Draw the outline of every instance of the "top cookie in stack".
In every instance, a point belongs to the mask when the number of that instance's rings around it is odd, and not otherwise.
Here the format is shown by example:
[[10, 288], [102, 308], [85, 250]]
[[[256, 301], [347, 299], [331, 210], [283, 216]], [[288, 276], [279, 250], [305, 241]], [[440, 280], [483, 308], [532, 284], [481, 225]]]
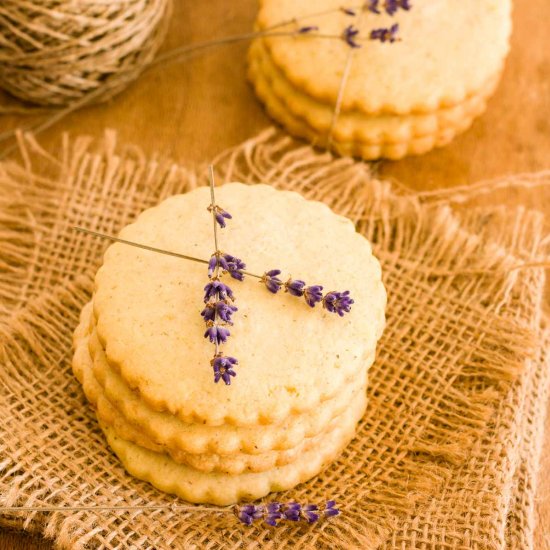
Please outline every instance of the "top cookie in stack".
[[[217, 202], [234, 215], [229, 227], [219, 235], [220, 249], [245, 259], [248, 272], [261, 274], [274, 268], [329, 289], [350, 290], [355, 302], [351, 311], [342, 318], [320, 307], [311, 308], [302, 300], [283, 292], [273, 295], [254, 278], [231, 282], [238, 308], [225, 349], [239, 360], [231, 385], [215, 384], [210, 362], [214, 348], [203, 336], [203, 289], [208, 280], [205, 265], [119, 244], [110, 246], [97, 276], [92, 302], [84, 308], [75, 337], [74, 370], [95, 410], [109, 443], [129, 472], [189, 501], [222, 504], [258, 498], [272, 491], [287, 489], [315, 475], [334, 460], [353, 435], [366, 405], [367, 370], [374, 358], [376, 342], [383, 330], [385, 299], [379, 264], [372, 254], [369, 243], [354, 230], [353, 224], [319, 203], [307, 201], [295, 193], [278, 191], [263, 185], [226, 184], [217, 190]], [[124, 239], [208, 260], [214, 248], [209, 191], [201, 187], [185, 195], [174, 196], [144, 213], [120, 234]]]
[[[249, 52], [249, 77], [271, 116], [292, 133], [322, 147], [330, 147], [341, 154], [373, 159], [382, 157], [397, 159], [407, 155], [420, 154], [450, 142], [454, 136], [468, 128], [476, 117], [482, 113], [499, 80], [508, 50], [511, 27], [511, 0], [456, 0], [372, 1], [345, 9], [339, 0], [320, 0], [313, 4], [305, 0], [262, 0], [256, 28], [266, 34], [253, 42]], [[386, 33], [370, 34], [375, 29], [387, 29]]]

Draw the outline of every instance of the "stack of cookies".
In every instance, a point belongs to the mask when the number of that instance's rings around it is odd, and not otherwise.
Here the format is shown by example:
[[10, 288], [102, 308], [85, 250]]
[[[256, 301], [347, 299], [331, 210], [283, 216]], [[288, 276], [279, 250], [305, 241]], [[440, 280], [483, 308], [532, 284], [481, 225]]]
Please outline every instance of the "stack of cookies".
[[329, 147], [340, 154], [372, 159], [383, 157], [394, 159], [424, 153], [435, 147], [446, 145], [458, 134], [466, 130], [485, 109], [487, 101], [497, 86], [508, 50], [511, 27], [511, 0], [422, 0], [404, 1], [370, 0], [359, 6], [344, 7], [340, 0], [320, 0], [314, 3], [304, 0], [262, 0], [256, 28], [264, 34], [254, 41], [249, 52], [249, 78], [270, 115], [291, 133], [322, 147]]
[[[367, 370], [374, 360], [376, 343], [383, 329], [386, 297], [378, 261], [373, 257], [369, 243], [355, 231], [353, 224], [320, 203], [307, 201], [295, 193], [279, 191], [264, 185], [227, 184], [217, 189], [217, 203], [232, 214], [231, 224], [219, 236], [219, 249], [244, 259], [248, 272], [260, 274], [277, 267], [289, 276], [332, 289], [349, 290], [354, 300], [352, 311], [342, 317], [282, 291], [272, 295], [258, 279], [246, 276], [244, 281], [230, 280], [237, 308], [227, 343], [228, 354], [239, 359], [230, 385], [215, 383], [211, 365], [212, 346], [204, 337], [204, 322], [201, 315], [207, 272], [206, 265], [117, 243], [110, 246], [96, 277], [92, 301], [84, 307], [75, 336], [74, 371], [94, 409], [109, 444], [129, 473], [190, 502], [207, 502], [222, 505], [259, 498], [272, 491], [287, 490], [312, 477], [328, 466], [351, 440], [366, 406]], [[123, 239], [208, 260], [214, 249], [209, 189], [201, 188], [173, 197], [146, 211], [121, 232]]]

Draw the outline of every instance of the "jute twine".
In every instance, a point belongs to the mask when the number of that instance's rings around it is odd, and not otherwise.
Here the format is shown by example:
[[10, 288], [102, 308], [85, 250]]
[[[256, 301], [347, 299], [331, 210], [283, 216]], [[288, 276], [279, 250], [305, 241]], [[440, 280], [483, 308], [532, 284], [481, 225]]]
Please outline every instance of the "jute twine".
[[92, 95], [94, 102], [105, 101], [126, 87], [152, 60], [164, 38], [171, 0], [125, 0], [112, 2], [104, 0], [75, 0], [71, 1], [45, 0], [38, 2], [5, 0], [0, 7], [0, 86], [22, 100], [45, 106], [67, 106]]
[[71, 140], [66, 136], [57, 152], [44, 151], [31, 135], [19, 135], [21, 160], [0, 163], [0, 308], [0, 506], [62, 507], [99, 506], [97, 510], [67, 510], [63, 512], [0, 512], [0, 523], [46, 534], [64, 548], [341, 548], [528, 549], [532, 547], [537, 464], [541, 447], [548, 385], [547, 335], [541, 321], [545, 271], [536, 265], [547, 259], [550, 240], [541, 214], [516, 207], [461, 208], [476, 195], [491, 194], [500, 187], [550, 189], [550, 173], [511, 178], [463, 190], [456, 196], [445, 193], [419, 197], [375, 178], [368, 165], [318, 152], [270, 129], [215, 160], [219, 181], [267, 182], [323, 202], [354, 221], [371, 243], [382, 264], [388, 294], [387, 327], [370, 373], [369, 406], [356, 437], [337, 462], [313, 480], [274, 498], [312, 503], [335, 497], [345, 514], [318, 526], [282, 525], [275, 530], [263, 526], [245, 527], [230, 514], [214, 514], [199, 506], [193, 511], [162, 509], [105, 510], [111, 506], [147, 506], [173, 503], [174, 499], [127, 475], [109, 450], [70, 367], [72, 334], [81, 306], [89, 299], [93, 278], [106, 244], [68, 229], [75, 224], [114, 234], [144, 209], [168, 196], [208, 183], [206, 170], [193, 170], [168, 162], [149, 160], [135, 147], [119, 145], [111, 132], [99, 144], [84, 136]]

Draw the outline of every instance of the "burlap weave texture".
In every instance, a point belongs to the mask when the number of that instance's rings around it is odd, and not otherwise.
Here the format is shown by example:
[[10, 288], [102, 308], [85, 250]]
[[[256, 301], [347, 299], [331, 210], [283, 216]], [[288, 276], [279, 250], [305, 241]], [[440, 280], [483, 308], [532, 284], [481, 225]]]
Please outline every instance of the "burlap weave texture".
[[[542, 319], [543, 269], [512, 269], [519, 264], [541, 260], [548, 252], [543, 219], [538, 213], [492, 206], [475, 209], [456, 209], [447, 199], [423, 200], [376, 179], [367, 165], [314, 152], [271, 130], [216, 159], [218, 181], [266, 182], [327, 203], [337, 212], [350, 217], [370, 240], [382, 264], [388, 295], [388, 323], [370, 379], [370, 404], [356, 438], [335, 464], [315, 479], [277, 498], [314, 502], [335, 497], [345, 514], [319, 526], [244, 527], [230, 514], [172, 512], [167, 510], [52, 513], [8, 513], [0, 516], [1, 523], [45, 532], [65, 548], [275, 548], [283, 546], [349, 548], [529, 548], [532, 543], [535, 481], [548, 384]], [[206, 183], [205, 170], [194, 171], [162, 160], [146, 159], [137, 148], [117, 145], [112, 133], [98, 144], [85, 137], [64, 141], [57, 153], [44, 152], [31, 136], [21, 137], [21, 160], [0, 164], [0, 312], [0, 350], [3, 368], [0, 374], [0, 505], [140, 505], [174, 500], [126, 474], [106, 446], [94, 416], [70, 370], [71, 336], [80, 308], [89, 297], [92, 279], [106, 244], [69, 230], [73, 224], [113, 234], [143, 210], [167, 196]]]

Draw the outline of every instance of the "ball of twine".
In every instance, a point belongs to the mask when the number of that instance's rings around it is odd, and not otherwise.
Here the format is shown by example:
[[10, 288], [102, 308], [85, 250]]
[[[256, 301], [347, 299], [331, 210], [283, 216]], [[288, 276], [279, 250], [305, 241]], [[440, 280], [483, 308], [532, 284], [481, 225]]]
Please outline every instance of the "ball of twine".
[[22, 100], [45, 106], [63, 107], [90, 99], [97, 102], [106, 100], [122, 90], [151, 62], [165, 36], [171, 0], [42, 0], [38, 2], [15, 0], [3, 0], [0, 4], [0, 86]]

